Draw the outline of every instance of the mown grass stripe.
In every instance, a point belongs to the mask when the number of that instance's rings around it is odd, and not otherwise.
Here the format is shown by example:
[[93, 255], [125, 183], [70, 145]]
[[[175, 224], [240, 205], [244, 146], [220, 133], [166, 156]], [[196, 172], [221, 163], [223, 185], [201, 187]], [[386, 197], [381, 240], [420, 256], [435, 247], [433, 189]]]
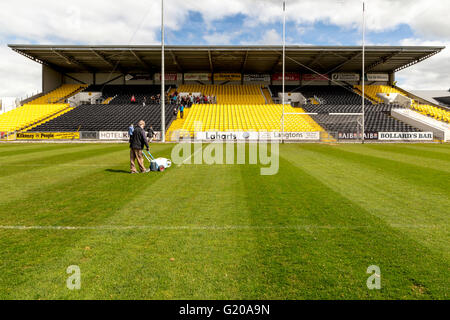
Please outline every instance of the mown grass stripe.
[[[394, 175], [385, 174], [383, 168], [368, 168], [363, 161], [356, 163], [345, 158], [337, 158], [333, 155], [307, 150], [298, 146], [293, 146], [284, 152], [285, 159], [289, 159], [290, 163], [306, 171], [337, 192], [366, 209], [371, 214], [380, 218], [393, 227], [404, 225], [436, 225], [441, 227], [435, 230], [415, 228], [401, 228], [403, 232], [425, 245], [431, 250], [450, 256], [448, 249], [448, 227], [450, 223], [450, 219], [447, 208], [450, 204], [445, 190], [429, 190]], [[353, 158], [358, 159], [357, 154]]]
[[[287, 224], [294, 224], [303, 221], [307, 224], [321, 224], [325, 221], [336, 226], [364, 222], [372, 227], [368, 229], [330, 230], [312, 230], [308, 233], [282, 230], [256, 231], [259, 247], [254, 253], [258, 256], [253, 275], [259, 284], [253, 297], [276, 298], [325, 298], [339, 297], [338, 291], [346, 298], [388, 298], [401, 294], [414, 298], [411, 279], [424, 284], [427, 288], [431, 288], [441, 281], [449, 282], [439, 275], [450, 265], [441, 256], [402, 234], [351, 201], [340, 195], [302, 170], [282, 160], [279, 175], [267, 180], [259, 177], [256, 170], [245, 170], [248, 180], [247, 190], [249, 203], [255, 222], [269, 224], [276, 224], [282, 221]], [[369, 292], [364, 285], [365, 275], [361, 274], [364, 264], [378, 264], [390, 272], [384, 292]], [[421, 259], [425, 258], [441, 265], [432, 271], [432, 277], [424, 276], [422, 272], [430, 273], [429, 264]], [[434, 291], [428, 291], [428, 296], [446, 296], [442, 287]], [[255, 193], [262, 191], [264, 195], [256, 198]], [[264, 189], [259, 188], [264, 182]], [[405, 277], [404, 272], [410, 274]]]

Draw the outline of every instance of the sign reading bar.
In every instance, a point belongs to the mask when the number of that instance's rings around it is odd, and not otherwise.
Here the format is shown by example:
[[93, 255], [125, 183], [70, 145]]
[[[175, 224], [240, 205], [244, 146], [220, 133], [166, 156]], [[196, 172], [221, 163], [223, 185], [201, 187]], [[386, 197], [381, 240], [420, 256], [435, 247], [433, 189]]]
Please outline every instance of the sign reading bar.
[[242, 74], [238, 73], [215, 73], [214, 76], [214, 80], [217, 81], [241, 81], [242, 79]]
[[27, 132], [23, 133], [17, 133], [16, 138], [18, 140], [67, 140], [80, 139], [80, 133], [78, 132]]
[[184, 76], [184, 80], [187, 81], [210, 81], [211, 79], [211, 73], [185, 73]]
[[379, 140], [392, 141], [432, 141], [434, 138], [433, 132], [380, 132], [379, 135]]
[[244, 77], [244, 81], [247, 82], [270, 82], [270, 75], [268, 74], [245, 74]]
[[330, 79], [328, 75], [310, 74], [303, 74], [302, 76], [302, 80], [305, 81], [329, 81]]
[[360, 79], [360, 75], [356, 73], [336, 73], [332, 75], [332, 80], [337, 81], [359, 81]]
[[[285, 81], [300, 81], [300, 74], [298, 73], [285, 73]], [[283, 80], [282, 73], [274, 73], [272, 77], [272, 81], [281, 81]]]

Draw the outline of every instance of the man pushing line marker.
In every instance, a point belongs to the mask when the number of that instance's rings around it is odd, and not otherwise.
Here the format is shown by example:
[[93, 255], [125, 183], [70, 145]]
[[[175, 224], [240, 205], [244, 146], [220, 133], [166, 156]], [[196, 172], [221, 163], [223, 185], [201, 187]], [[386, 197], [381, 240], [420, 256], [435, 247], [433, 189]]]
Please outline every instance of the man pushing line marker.
[[130, 164], [131, 174], [137, 173], [135, 162], [136, 158], [138, 163], [139, 167], [141, 173], [146, 173], [150, 171], [150, 169], [146, 170], [144, 166], [143, 151], [145, 145], [147, 151], [149, 151], [149, 143], [148, 145], [146, 134], [144, 130], [145, 125], [145, 121], [141, 120], [138, 124], [130, 138]]

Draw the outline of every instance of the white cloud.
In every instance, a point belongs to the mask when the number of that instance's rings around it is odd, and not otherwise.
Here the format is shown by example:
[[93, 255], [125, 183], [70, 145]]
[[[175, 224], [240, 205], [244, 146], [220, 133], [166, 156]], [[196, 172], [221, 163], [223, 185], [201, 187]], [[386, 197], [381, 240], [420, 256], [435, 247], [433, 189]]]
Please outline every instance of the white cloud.
[[203, 38], [208, 44], [215, 45], [227, 45], [231, 43], [233, 39], [239, 36], [241, 32], [235, 32], [229, 33], [225, 32], [223, 33], [215, 32], [213, 33], [207, 34], [203, 36]]
[[41, 91], [42, 84], [41, 83], [41, 66], [25, 57], [14, 52], [6, 47], [0, 47], [0, 97], [4, 97], [9, 96], [22, 98], [26, 95], [30, 95], [35, 94]]
[[[109, 1], [103, 0], [80, 0], [73, 2], [46, 0], [39, 1], [23, 0], [5, 1], [0, 1], [0, 43], [16, 43], [21, 42], [75, 44], [153, 44], [158, 42], [160, 23], [160, 0], [135, 0]], [[264, 31], [261, 39], [255, 39], [254, 43], [279, 43], [280, 38], [279, 33], [270, 26], [268, 31], [266, 26], [271, 23], [280, 23], [282, 19], [281, 0], [165, 0], [166, 8], [166, 27], [175, 32], [182, 32], [190, 11], [199, 12], [205, 22], [204, 29], [198, 30], [197, 38], [202, 38], [209, 43], [227, 44], [239, 41], [234, 34], [228, 34], [226, 30], [216, 30], [215, 21], [241, 13], [246, 17], [242, 30], [243, 34], [246, 28], [262, 28]], [[417, 39], [450, 42], [450, 6], [447, 0], [367, 0], [367, 27], [369, 31], [375, 32], [391, 30], [400, 25], [404, 24], [409, 26]], [[361, 24], [361, 0], [287, 0], [287, 19], [295, 24], [297, 31], [309, 30], [316, 21], [345, 28], [358, 28]], [[0, 57], [2, 65], [0, 77], [2, 93], [8, 90], [7, 95], [20, 95], [40, 89], [38, 66], [21, 57], [17, 57], [2, 45]], [[427, 79], [431, 83], [448, 82], [447, 71], [440, 66], [448, 56], [447, 50], [429, 61], [410, 68], [412, 70], [423, 70], [430, 76], [437, 76], [438, 80]], [[408, 86], [420, 82], [418, 72], [410, 72]]]
[[[448, 90], [450, 87], [450, 48], [447, 47], [446, 49], [434, 56], [416, 65], [410, 67], [397, 73], [396, 76], [399, 86], [409, 90]], [[442, 46], [446, 46], [442, 42], [432, 41], [424, 41], [420, 39], [404, 39], [401, 44], [405, 46], [412, 45]]]

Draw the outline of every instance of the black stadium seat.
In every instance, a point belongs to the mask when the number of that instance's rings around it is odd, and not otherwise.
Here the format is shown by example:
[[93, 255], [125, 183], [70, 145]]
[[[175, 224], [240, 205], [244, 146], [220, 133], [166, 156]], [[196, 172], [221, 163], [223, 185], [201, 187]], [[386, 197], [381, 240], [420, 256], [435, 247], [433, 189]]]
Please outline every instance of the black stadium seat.
[[[321, 104], [311, 104], [303, 105], [302, 108], [309, 113], [318, 113], [318, 115], [312, 115], [312, 118], [326, 130], [329, 132], [354, 133], [356, 129], [358, 120], [362, 117], [355, 115], [356, 116], [338, 115], [330, 116], [329, 113], [362, 113], [362, 100], [360, 95], [354, 92], [351, 88], [338, 86], [294, 86], [290, 85], [285, 87], [285, 92], [300, 92], [307, 98], [318, 98]], [[402, 108], [398, 105], [382, 104], [374, 104], [365, 98], [365, 132], [418, 132], [419, 130], [396, 119], [390, 116], [392, 108]], [[276, 95], [283, 90], [281, 86], [270, 86], [272, 93]]]
[[[82, 105], [61, 116], [34, 128], [30, 131], [39, 132], [61, 132], [88, 131], [126, 131], [131, 123], [136, 125], [138, 121], [143, 120], [146, 122], [146, 126], [152, 125], [155, 131], [161, 131], [161, 108], [159, 104], [147, 105], [145, 107], [141, 104], [98, 104], [94, 105]], [[172, 111], [173, 107], [167, 104], [165, 109], [166, 113], [166, 129], [174, 117]]]
[[[145, 86], [143, 85], [109, 85], [105, 86], [95, 85], [91, 85], [84, 92], [102, 92], [103, 98], [116, 97], [108, 104], [87, 104], [79, 106], [67, 113], [48, 122], [34, 128], [29, 131], [40, 132], [62, 132], [85, 131], [127, 131], [130, 124], [136, 124], [141, 120], [146, 121], [146, 127], [152, 125], [155, 131], [161, 131], [161, 108], [160, 104], [152, 104], [150, 99], [152, 95], [156, 95], [161, 93], [161, 87], [154, 85]], [[165, 112], [166, 116], [166, 129], [174, 119], [173, 111], [173, 106], [166, 104]], [[132, 94], [136, 99], [136, 103], [130, 103]], [[144, 97], [146, 97], [146, 105], [143, 106]]]

